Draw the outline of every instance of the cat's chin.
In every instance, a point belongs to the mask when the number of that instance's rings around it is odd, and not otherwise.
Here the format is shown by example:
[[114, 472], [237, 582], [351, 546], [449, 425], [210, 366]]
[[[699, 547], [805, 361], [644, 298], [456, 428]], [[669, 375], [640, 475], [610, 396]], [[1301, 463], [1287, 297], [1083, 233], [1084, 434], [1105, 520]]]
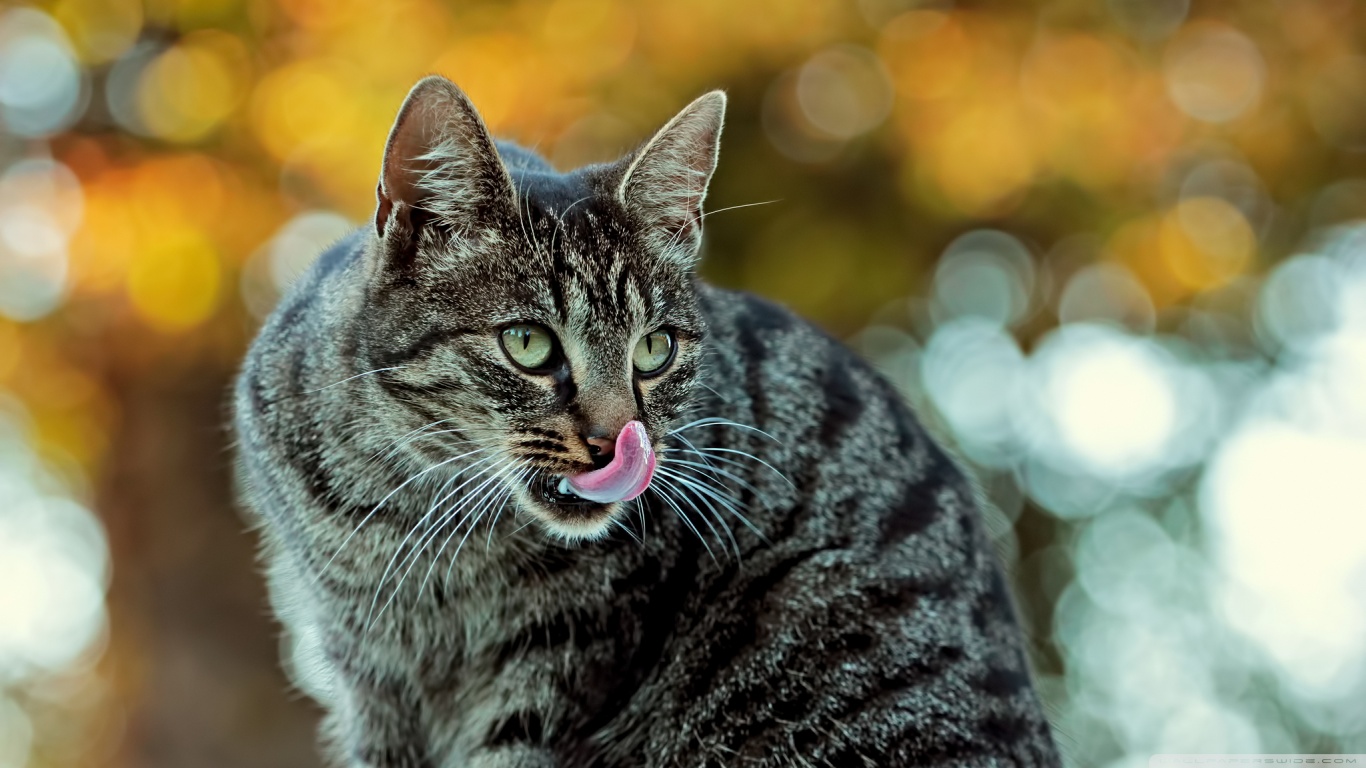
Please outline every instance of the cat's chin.
[[615, 503], [598, 503], [560, 492], [557, 488], [558, 480], [547, 479], [529, 490], [526, 495], [529, 509], [551, 533], [569, 540], [589, 540], [601, 538], [606, 533], [619, 505]]

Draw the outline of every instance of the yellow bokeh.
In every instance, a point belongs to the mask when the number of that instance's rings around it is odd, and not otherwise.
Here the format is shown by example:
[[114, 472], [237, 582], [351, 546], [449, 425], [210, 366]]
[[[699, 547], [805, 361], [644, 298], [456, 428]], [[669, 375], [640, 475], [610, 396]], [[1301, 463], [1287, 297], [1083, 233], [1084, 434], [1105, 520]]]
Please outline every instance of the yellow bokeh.
[[1159, 244], [1163, 260], [1174, 276], [1191, 289], [1207, 289], [1221, 285], [1244, 271], [1251, 262], [1256, 250], [1256, 236], [1247, 220], [1238, 209], [1223, 199], [1210, 197], [1196, 197], [1182, 201], [1163, 217], [1160, 225]]
[[68, 245], [72, 284], [75, 290], [89, 294], [111, 293], [121, 288], [128, 268], [138, 248], [138, 227], [133, 208], [133, 199], [128, 192], [129, 185], [110, 180], [88, 185], [83, 222]]
[[354, 76], [343, 63], [331, 60], [305, 59], [284, 66], [271, 72], [258, 83], [251, 104], [252, 127], [259, 141], [277, 160], [286, 160], [302, 143], [331, 141], [355, 123], [357, 116], [354, 108], [355, 98], [347, 84]]
[[1173, 274], [1163, 256], [1161, 244], [1161, 218], [1154, 214], [1144, 214], [1128, 221], [1116, 229], [1107, 241], [1106, 250], [1137, 276], [1157, 307], [1168, 306], [1185, 297], [1190, 292]]
[[619, 66], [631, 52], [636, 37], [636, 17], [631, 5], [613, 0], [554, 0], [545, 11], [540, 30], [540, 36], [555, 67], [554, 73], [570, 82], [587, 82], [599, 77]]
[[207, 31], [193, 33], [162, 53], [145, 68], [139, 85], [138, 100], [139, 115], [145, 127], [156, 136], [173, 142], [192, 142], [200, 139], [220, 125], [240, 103], [246, 90], [246, 63], [249, 58], [241, 41], [224, 32]]
[[16, 325], [7, 321], [0, 320], [0, 381], [4, 380], [18, 367], [22, 354], [22, 338]]
[[230, 20], [235, 11], [241, 7], [243, 0], [175, 0], [175, 21], [178, 27], [185, 30], [190, 30]]
[[94, 64], [112, 61], [129, 49], [137, 39], [143, 24], [143, 8], [140, 0], [60, 0], [53, 9], [53, 16], [63, 27], [69, 36], [76, 51], [83, 61]]
[[1071, 119], [1084, 119], [1098, 112], [1105, 114], [1115, 111], [1124, 101], [1133, 79], [1132, 67], [1125, 57], [1123, 48], [1111, 40], [1104, 40], [1093, 35], [1075, 33], [1040, 39], [1023, 62], [1021, 86], [1025, 96], [1049, 111], [1063, 113]]
[[1037, 170], [1037, 161], [1028, 131], [1028, 124], [1013, 104], [989, 101], [963, 113], [946, 122], [932, 137], [920, 159], [927, 169], [932, 185], [955, 210], [967, 216], [995, 215], [1031, 182]]
[[141, 231], [150, 237], [159, 237], [162, 231], [188, 225], [203, 230], [222, 225], [226, 193], [223, 175], [218, 162], [208, 155], [193, 152], [162, 156], [139, 167], [130, 177], [133, 211]]
[[917, 10], [908, 12], [890, 21], [883, 29], [879, 38], [877, 51], [887, 67], [898, 92], [907, 97], [918, 100], [938, 99], [956, 93], [971, 71], [973, 52], [971, 40], [955, 17], [939, 11]]
[[170, 233], [144, 247], [134, 258], [127, 275], [127, 290], [129, 299], [138, 316], [149, 326], [164, 333], [172, 334], [183, 333], [206, 321], [217, 307], [222, 278], [217, 254], [211, 242], [198, 232], [184, 230]]
[[505, 129], [526, 100], [523, 94], [527, 90], [529, 61], [526, 55], [528, 41], [524, 36], [503, 32], [462, 39], [433, 63], [433, 71], [448, 77], [458, 84], [479, 107], [481, 116], [492, 130]]

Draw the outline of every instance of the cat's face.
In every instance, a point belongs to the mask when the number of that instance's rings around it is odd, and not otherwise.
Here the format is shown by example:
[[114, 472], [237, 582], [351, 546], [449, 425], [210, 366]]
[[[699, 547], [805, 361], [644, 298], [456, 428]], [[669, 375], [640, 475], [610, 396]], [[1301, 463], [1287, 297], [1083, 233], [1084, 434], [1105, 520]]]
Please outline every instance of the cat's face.
[[464, 96], [443, 80], [428, 79], [415, 88], [399, 118], [386, 158], [363, 334], [368, 359], [390, 369], [382, 379], [394, 402], [395, 435], [425, 425], [454, 430], [449, 441], [427, 441], [432, 460], [472, 465], [452, 485], [475, 516], [512, 499], [555, 533], [574, 538], [601, 535], [626, 501], [645, 489], [669, 427], [689, 408], [702, 360], [704, 328], [691, 278], [699, 237], [701, 199], [713, 166], [724, 100], [717, 93], [691, 105], [642, 150], [616, 164], [591, 167], [566, 175], [552, 174], [539, 160], [508, 146], [501, 158]]

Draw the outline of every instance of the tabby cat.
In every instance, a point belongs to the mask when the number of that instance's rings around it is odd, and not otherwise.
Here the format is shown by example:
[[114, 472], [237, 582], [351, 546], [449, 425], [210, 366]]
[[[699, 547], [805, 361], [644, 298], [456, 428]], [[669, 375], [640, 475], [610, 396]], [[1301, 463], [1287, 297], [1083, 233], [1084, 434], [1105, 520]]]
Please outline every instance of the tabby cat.
[[749, 295], [711, 288], [696, 278], [704, 195], [716, 164], [726, 98], [716, 91], [695, 100], [638, 150], [616, 162], [559, 173], [530, 150], [492, 138], [466, 95], [443, 77], [417, 83], [399, 112], [384, 152], [375, 220], [326, 251], [280, 304], [251, 347], [234, 392], [240, 494], [262, 534], [273, 605], [290, 638], [295, 678], [326, 710], [321, 737], [334, 765], [379, 768], [612, 766], [1054, 766], [1060, 763], [1029, 675], [1009, 593], [982, 532], [973, 492], [963, 473], [929, 437], [890, 385], [839, 343], [780, 307]]

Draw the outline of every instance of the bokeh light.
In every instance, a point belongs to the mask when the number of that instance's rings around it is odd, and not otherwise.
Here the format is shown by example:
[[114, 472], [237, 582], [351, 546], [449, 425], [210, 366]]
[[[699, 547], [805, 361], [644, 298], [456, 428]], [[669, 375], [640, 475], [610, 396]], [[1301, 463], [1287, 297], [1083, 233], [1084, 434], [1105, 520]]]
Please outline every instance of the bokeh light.
[[48, 15], [21, 7], [0, 11], [0, 117], [7, 132], [20, 137], [39, 137], [58, 132], [76, 120], [86, 98], [84, 75], [61, 29]]
[[[1088, 4], [872, 0], [736, 3], [599, 0], [473, 2], [45, 0], [0, 8], [0, 768], [314, 766], [313, 713], [287, 696], [248, 538], [231, 507], [223, 406], [249, 336], [320, 250], [371, 219], [381, 149], [398, 102], [417, 77], [439, 71], [464, 86], [492, 127], [566, 167], [618, 157], [699, 92], [724, 86], [731, 96], [720, 169], [709, 194], [704, 276], [782, 301], [850, 342], [895, 382], [981, 481], [988, 533], [1011, 573], [1036, 670], [1070, 767], [1134, 768], [1156, 752], [1366, 751], [1366, 486], [1366, 41], [1366, 6], [1346, 0], [1198, 4], [1183, 0], [1117, 0]], [[290, 671], [307, 688], [309, 641], [302, 637]]]

